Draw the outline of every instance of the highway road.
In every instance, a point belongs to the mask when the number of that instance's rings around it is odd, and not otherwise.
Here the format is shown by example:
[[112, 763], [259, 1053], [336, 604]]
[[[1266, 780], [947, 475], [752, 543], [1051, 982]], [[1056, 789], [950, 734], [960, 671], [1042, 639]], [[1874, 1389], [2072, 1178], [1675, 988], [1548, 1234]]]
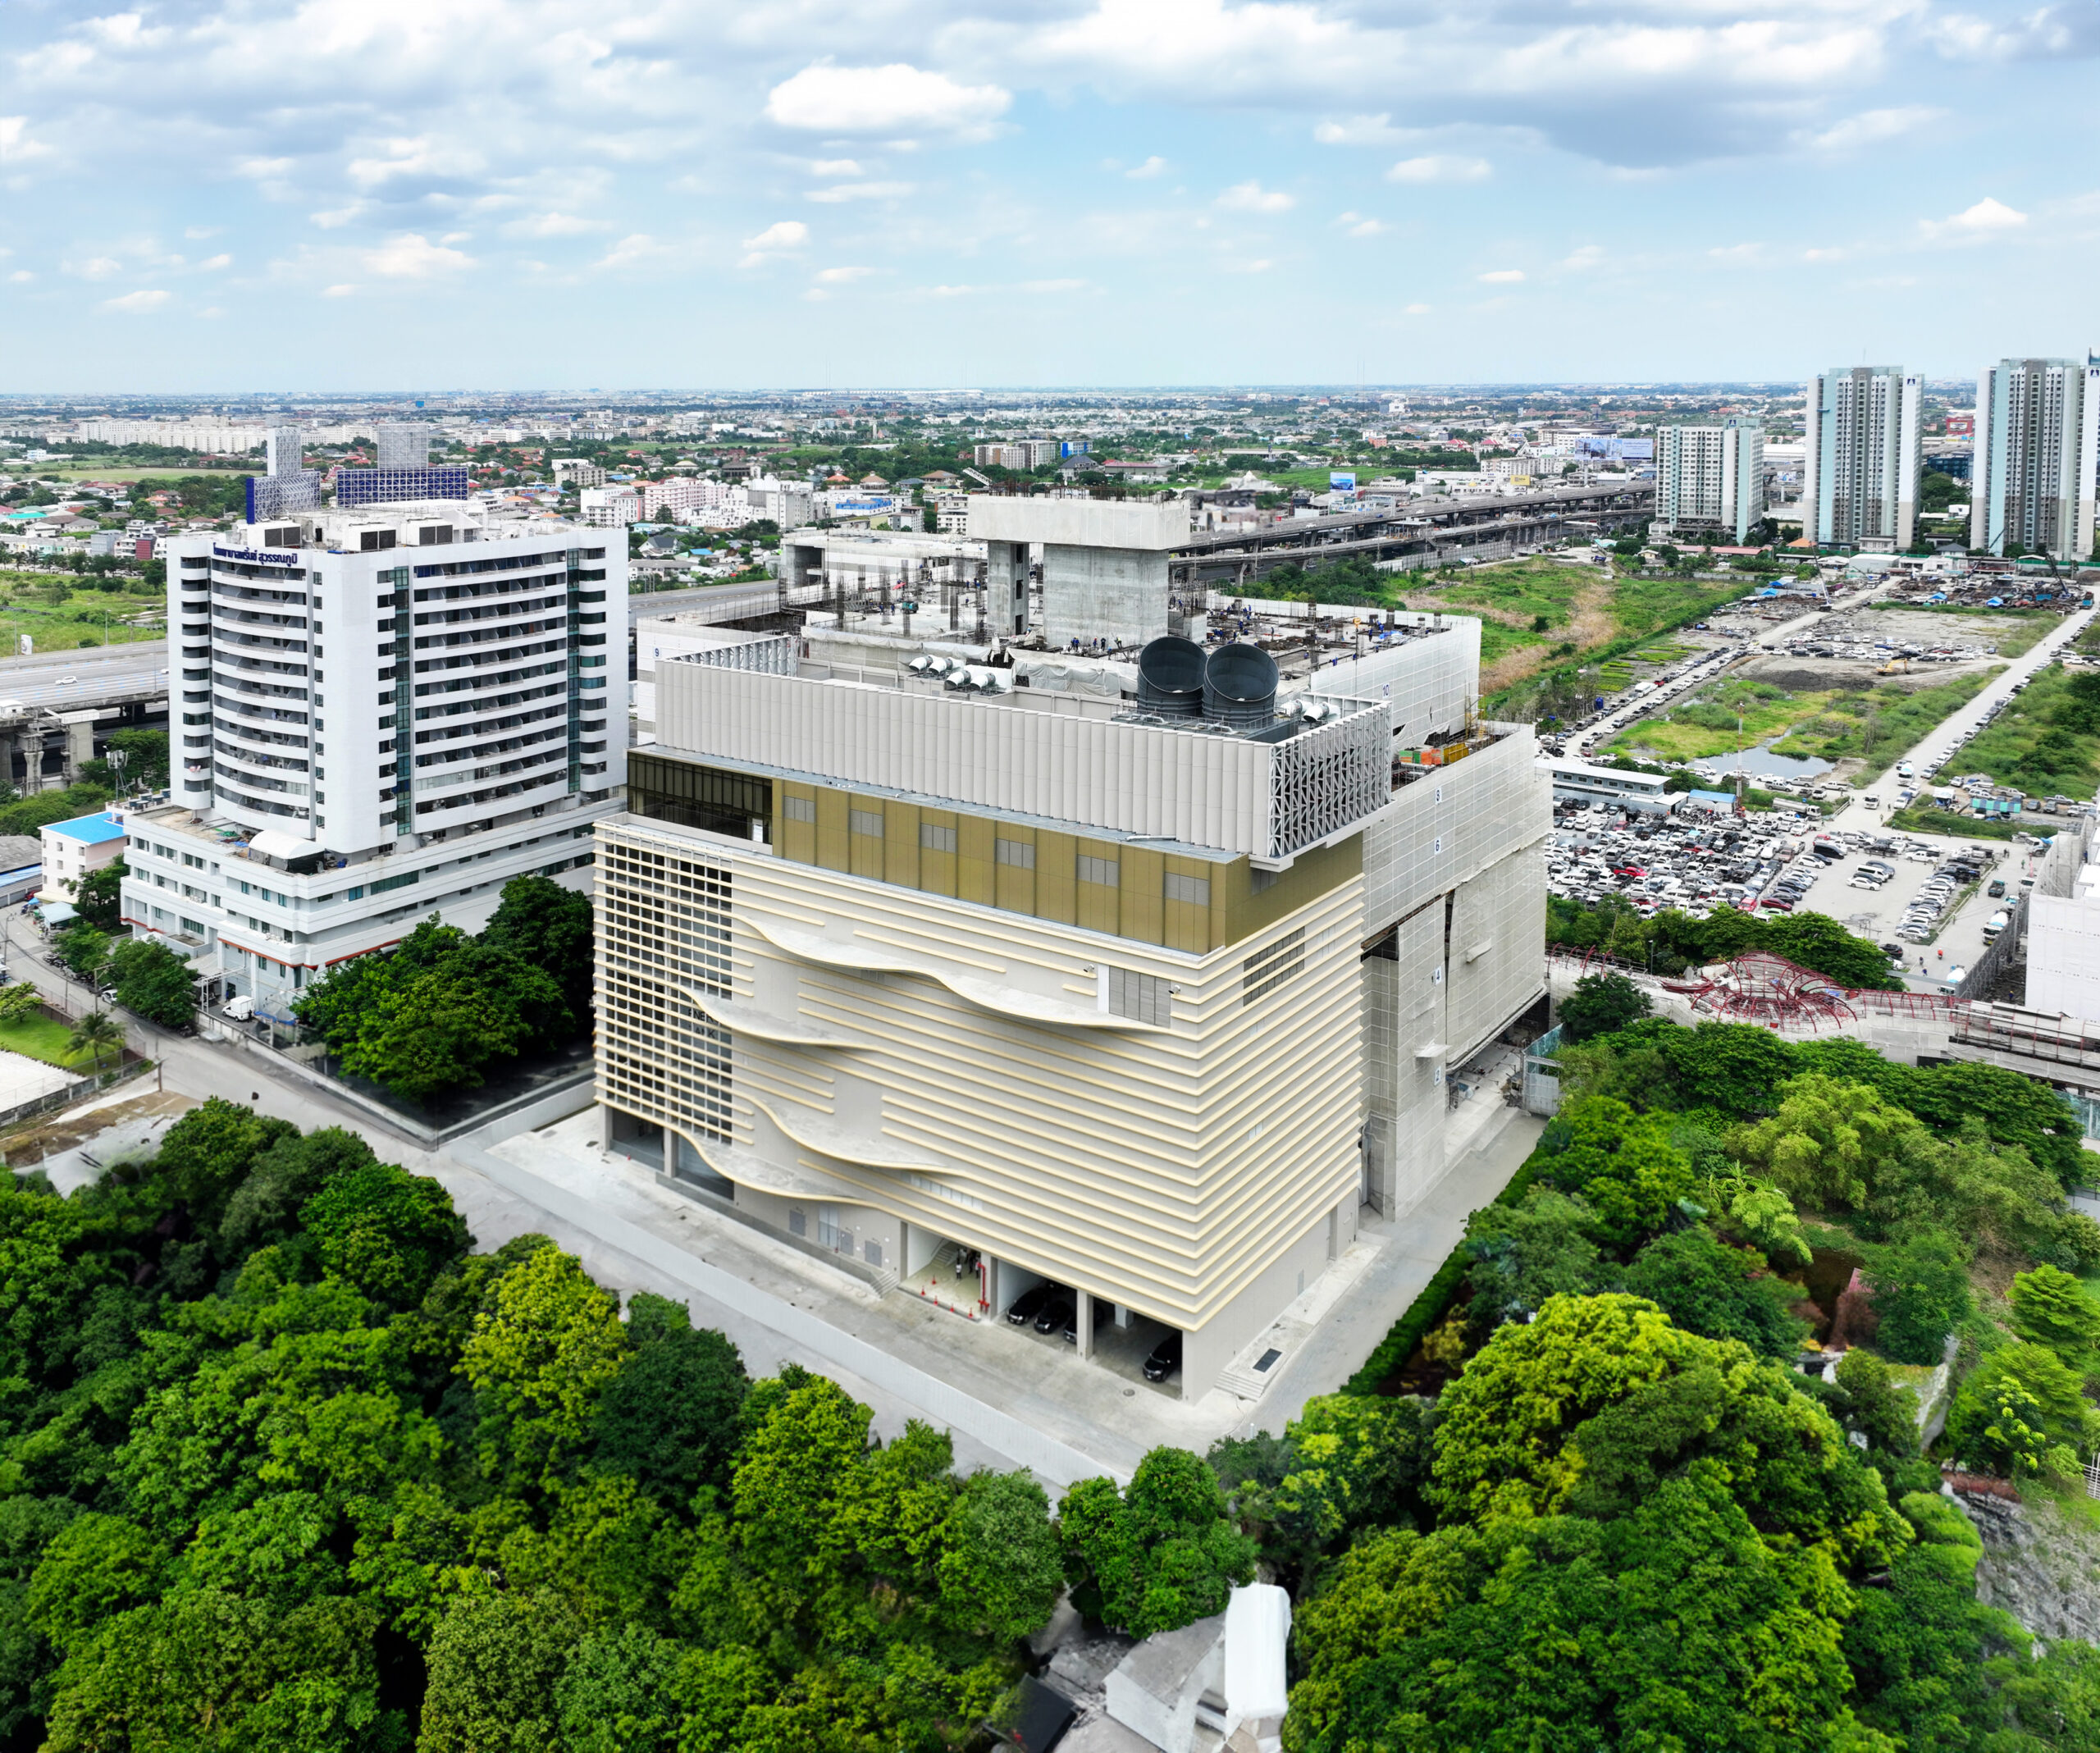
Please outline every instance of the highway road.
[[167, 641], [153, 640], [106, 647], [0, 659], [0, 701], [18, 701], [25, 706], [63, 711], [94, 706], [111, 695], [134, 695], [149, 685], [163, 692], [168, 681]]

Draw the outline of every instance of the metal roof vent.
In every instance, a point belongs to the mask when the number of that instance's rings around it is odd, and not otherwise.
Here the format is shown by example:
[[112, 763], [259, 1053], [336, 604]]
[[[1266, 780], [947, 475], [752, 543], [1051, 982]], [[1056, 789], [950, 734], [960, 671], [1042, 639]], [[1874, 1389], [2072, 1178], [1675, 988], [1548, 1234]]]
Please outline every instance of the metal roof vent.
[[1203, 677], [1203, 716], [1235, 730], [1257, 731], [1267, 728], [1273, 720], [1279, 672], [1274, 658], [1258, 646], [1242, 641], [1221, 646], [1209, 655]]
[[1139, 701], [1146, 710], [1167, 717], [1198, 717], [1204, 712], [1205, 654], [1202, 647], [1189, 638], [1168, 634], [1153, 639], [1143, 648], [1138, 658]]

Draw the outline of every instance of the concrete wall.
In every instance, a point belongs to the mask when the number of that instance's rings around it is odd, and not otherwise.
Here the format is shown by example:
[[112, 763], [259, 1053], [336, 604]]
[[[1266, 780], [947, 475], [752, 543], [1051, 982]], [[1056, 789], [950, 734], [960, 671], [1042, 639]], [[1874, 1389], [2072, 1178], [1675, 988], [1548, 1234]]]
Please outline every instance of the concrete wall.
[[1185, 501], [1124, 501], [1041, 498], [974, 494], [968, 498], [970, 539], [1165, 551], [1185, 543], [1189, 534], [1189, 513]]
[[[1462, 724], [1468, 703], [1477, 696], [1481, 622], [1470, 617], [1448, 617], [1443, 628], [1354, 659], [1346, 659], [1321, 669], [1309, 683], [1312, 692], [1390, 701], [1396, 746], [1411, 748], [1420, 746], [1430, 732], [1454, 730]], [[1263, 612], [1281, 605], [1262, 605]]]
[[2043, 893], [2038, 887], [2029, 897], [2029, 938], [2025, 1007], [2032, 1011], [2070, 1015], [2081, 1020], [2100, 1020], [2100, 900], [2082, 897], [2056, 897]]
[[[1328, 1263], [1331, 1215], [1323, 1212], [1270, 1266], [1200, 1327], [1185, 1331], [1181, 1380], [1185, 1397], [1195, 1399], [1210, 1390], [1221, 1371], [1308, 1287], [1313, 1284]], [[1355, 1227], [1352, 1199], [1340, 1239], [1344, 1248], [1354, 1239]]]
[[1166, 632], [1170, 587], [1166, 554], [1143, 550], [1050, 544], [1044, 548], [1043, 593], [1044, 635], [1053, 649], [1065, 647], [1075, 638], [1085, 648], [1098, 639], [1116, 646], [1139, 646]]

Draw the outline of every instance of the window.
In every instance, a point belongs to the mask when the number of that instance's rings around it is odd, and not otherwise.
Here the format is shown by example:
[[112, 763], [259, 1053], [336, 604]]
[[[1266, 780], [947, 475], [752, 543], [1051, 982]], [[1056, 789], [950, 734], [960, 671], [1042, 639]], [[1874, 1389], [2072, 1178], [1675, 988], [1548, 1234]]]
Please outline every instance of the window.
[[956, 828], [922, 823], [920, 831], [920, 845], [922, 849], [952, 854], [956, 851], [957, 836]]
[[881, 812], [854, 809], [850, 811], [849, 824], [851, 833], [879, 838], [883, 836], [883, 817]]
[[1162, 1027], [1171, 1027], [1171, 988], [1165, 979], [1115, 967], [1107, 969], [1109, 1009], [1112, 1014]]
[[1117, 861], [1080, 854], [1077, 860], [1077, 874], [1079, 881], [1115, 887], [1119, 882], [1119, 866]]
[[813, 824], [816, 818], [815, 803], [813, 799], [789, 796], [783, 798], [783, 810], [784, 819]]
[[1210, 902], [1210, 884], [1208, 878], [1195, 878], [1169, 873], [1165, 878], [1165, 898], [1171, 902], [1178, 902], [1208, 907]]
[[996, 841], [996, 860], [998, 864], [1019, 869], [1033, 870], [1035, 865], [1035, 847], [1032, 842], [1000, 838]]
[[1301, 925], [1248, 957], [1243, 966], [1243, 1004], [1251, 1004], [1303, 971], [1305, 931]]
[[1250, 870], [1250, 894], [1259, 894], [1273, 886], [1282, 873], [1275, 870], [1256, 868]]
[[864, 1240], [863, 1249], [865, 1264], [879, 1269], [883, 1265], [883, 1249], [879, 1241], [872, 1238]]

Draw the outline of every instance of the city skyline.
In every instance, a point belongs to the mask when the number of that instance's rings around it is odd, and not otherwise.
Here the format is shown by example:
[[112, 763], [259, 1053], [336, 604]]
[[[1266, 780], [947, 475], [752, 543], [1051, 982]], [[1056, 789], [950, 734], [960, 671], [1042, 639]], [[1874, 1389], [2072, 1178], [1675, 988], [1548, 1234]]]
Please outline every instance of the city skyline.
[[1614, 15], [1444, 8], [1392, 25], [1372, 7], [1094, 0], [1024, 12], [979, 2], [911, 4], [811, 20], [794, 6], [600, 7], [587, 25], [539, 4], [336, 13], [281, 5], [169, 4], [84, 18], [19, 7], [0, 25], [10, 89], [0, 112], [0, 166], [18, 221], [0, 249], [0, 308], [23, 336], [6, 390], [199, 393], [245, 384], [532, 383], [564, 390], [659, 381], [705, 386], [1685, 381], [1792, 378], [1839, 359], [1906, 358], [1932, 377], [1964, 377], [2003, 354], [2066, 354], [2089, 344], [2070, 301], [2095, 248], [2074, 88], [2090, 34], [2059, 8], [2021, 16], [1865, 4]]

